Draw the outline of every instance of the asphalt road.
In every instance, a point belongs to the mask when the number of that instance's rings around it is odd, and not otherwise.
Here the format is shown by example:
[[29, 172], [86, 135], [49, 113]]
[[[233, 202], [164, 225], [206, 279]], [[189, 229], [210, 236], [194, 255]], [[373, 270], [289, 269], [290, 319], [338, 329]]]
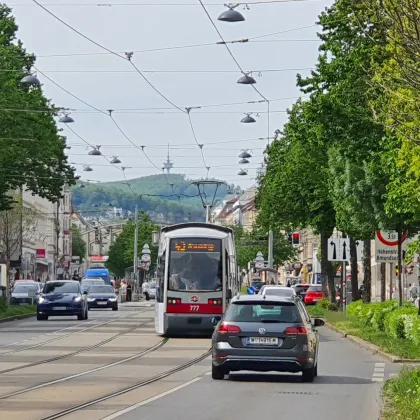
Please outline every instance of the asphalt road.
[[[163, 339], [154, 333], [154, 309], [145, 303], [135, 305], [120, 305], [120, 311], [89, 311], [89, 321], [54, 318], [45, 322], [28, 319], [0, 325], [0, 418], [11, 420], [40, 420], [64, 410], [88, 403], [86, 407], [60, 417], [65, 420], [159, 420], [166, 417], [176, 420], [231, 420], [232, 416], [246, 420], [264, 416], [280, 419], [343, 420], [375, 420], [379, 418], [381, 386], [388, 377], [399, 370], [399, 366], [391, 364], [352, 343], [324, 327], [320, 329], [320, 346], [319, 375], [312, 384], [302, 383], [299, 375], [277, 374], [263, 374], [244, 372], [232, 374], [223, 381], [213, 381], [210, 376], [211, 360], [206, 356], [210, 345], [210, 339]], [[140, 386], [120, 395], [115, 393], [142, 381]], [[107, 394], [112, 397], [99, 402], [95, 400]], [[196, 358], [198, 363], [188, 364]]]
[[105, 418], [102, 420], [158, 420], [164, 418], [178, 420], [230, 420], [233, 416], [242, 420], [252, 420], [256, 418], [297, 419], [326, 420], [378, 420], [380, 413], [381, 398], [380, 394], [382, 385], [389, 375], [398, 371], [399, 367], [386, 362], [378, 357], [355, 345], [325, 327], [320, 329], [321, 345], [320, 349], [319, 374], [314, 383], [302, 383], [299, 375], [279, 374], [271, 373], [263, 374], [246, 372], [233, 374], [221, 381], [213, 381], [209, 373], [193, 380], [188, 384], [173, 392], [139, 404], [138, 408], [130, 408]]

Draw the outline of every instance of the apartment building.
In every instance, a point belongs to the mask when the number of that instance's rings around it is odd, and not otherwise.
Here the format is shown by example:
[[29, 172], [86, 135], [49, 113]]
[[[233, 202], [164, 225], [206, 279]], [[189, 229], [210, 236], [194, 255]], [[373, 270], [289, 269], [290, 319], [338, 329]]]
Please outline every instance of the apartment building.
[[64, 277], [70, 266], [71, 254], [71, 191], [66, 187], [63, 192], [63, 199], [58, 203], [53, 203], [44, 198], [34, 195], [30, 192], [24, 190], [16, 192], [17, 203], [12, 210], [0, 213], [0, 252], [9, 264], [9, 278], [25, 278], [45, 280], [49, 278]]

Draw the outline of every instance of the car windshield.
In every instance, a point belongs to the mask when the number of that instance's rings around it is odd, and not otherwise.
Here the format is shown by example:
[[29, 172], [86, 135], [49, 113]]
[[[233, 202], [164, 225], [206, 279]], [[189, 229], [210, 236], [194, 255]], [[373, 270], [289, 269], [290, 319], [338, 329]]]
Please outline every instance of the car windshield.
[[289, 297], [295, 295], [294, 291], [290, 288], [273, 288], [267, 287], [269, 288], [265, 288], [264, 291], [265, 295], [281, 296], [285, 296]]
[[79, 283], [77, 282], [55, 282], [51, 283], [47, 283], [44, 287], [44, 293], [46, 294], [50, 294], [55, 293], [53, 294], [70, 293], [79, 293]]
[[100, 285], [92, 285], [89, 289], [89, 294], [100, 293], [115, 293], [114, 289], [112, 286]]
[[204, 291], [215, 291], [222, 290], [222, 270], [221, 243], [221, 239], [197, 238], [184, 238], [180, 239], [171, 239], [170, 250], [169, 275], [169, 290], [176, 291], [182, 291], [189, 290], [197, 292]]
[[12, 291], [12, 293], [29, 293], [30, 290], [33, 290], [38, 291], [38, 289], [36, 285], [34, 284], [18, 284], [20, 283], [16, 284]]
[[103, 285], [105, 284], [103, 280], [86, 280], [88, 281], [83, 281], [81, 285], [82, 291], [82, 292], [87, 291], [93, 286], [96, 285]]
[[310, 292], [322, 292], [322, 286], [310, 286], [307, 291]]
[[252, 280], [251, 283], [253, 286], [262, 286], [263, 284], [264, 283], [260, 280]]
[[230, 322], [275, 323], [298, 323], [302, 322], [297, 308], [294, 303], [290, 302], [234, 302], [228, 307], [223, 321]]

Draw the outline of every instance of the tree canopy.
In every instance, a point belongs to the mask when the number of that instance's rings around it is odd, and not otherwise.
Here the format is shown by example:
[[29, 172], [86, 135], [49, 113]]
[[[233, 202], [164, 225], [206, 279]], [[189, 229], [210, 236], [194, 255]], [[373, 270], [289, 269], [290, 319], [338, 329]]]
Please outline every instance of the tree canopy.
[[0, 52], [2, 72], [0, 72], [0, 84], [1, 88], [0, 103], [0, 174], [0, 211], [9, 208], [11, 204], [8, 192], [22, 186], [32, 192], [55, 202], [61, 195], [64, 183], [72, 184], [74, 177], [74, 172], [67, 162], [67, 158], [64, 152], [65, 138], [59, 135], [54, 117], [58, 111], [51, 102], [44, 96], [41, 88], [34, 86], [30, 87], [21, 85], [20, 81], [31, 69], [35, 62], [35, 57], [27, 53], [21, 42], [16, 39], [17, 26], [10, 9], [6, 5], [0, 4]]
[[72, 226], [72, 256], [76, 256], [80, 257], [80, 261], [81, 261], [85, 258], [86, 254], [87, 248], [86, 242], [84, 240], [80, 230], [74, 223]]
[[[134, 252], [135, 222], [131, 219], [124, 227], [122, 231], [118, 236], [113, 244], [111, 244], [109, 251], [109, 257], [106, 263], [107, 268], [116, 276], [124, 276], [126, 269], [133, 266]], [[152, 252], [151, 261], [154, 262], [157, 257], [157, 248], [152, 246], [151, 247], [152, 232], [161, 228], [154, 224], [146, 213], [143, 212], [139, 214], [138, 227], [138, 252], [140, 258], [141, 250], [146, 243], [148, 243]]]

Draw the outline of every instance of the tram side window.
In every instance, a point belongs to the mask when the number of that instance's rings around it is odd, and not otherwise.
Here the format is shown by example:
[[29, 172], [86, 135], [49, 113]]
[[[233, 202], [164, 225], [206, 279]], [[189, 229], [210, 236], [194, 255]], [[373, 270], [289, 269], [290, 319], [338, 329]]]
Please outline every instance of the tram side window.
[[162, 253], [164, 254], [158, 259], [157, 274], [157, 281], [158, 279], [156, 298], [157, 302], [163, 302], [164, 295], [164, 291], [165, 263], [165, 259], [166, 253]]

